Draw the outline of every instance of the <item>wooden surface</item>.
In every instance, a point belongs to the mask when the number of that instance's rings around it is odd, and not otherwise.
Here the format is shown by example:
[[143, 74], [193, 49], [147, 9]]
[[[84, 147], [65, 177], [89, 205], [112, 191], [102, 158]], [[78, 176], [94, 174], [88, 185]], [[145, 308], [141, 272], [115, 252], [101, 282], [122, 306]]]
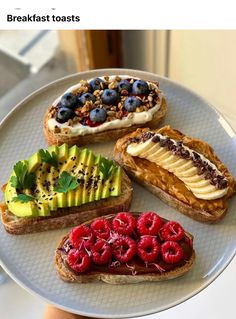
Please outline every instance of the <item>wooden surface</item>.
[[66, 60], [69, 69], [77, 72], [84, 71], [90, 69], [104, 68], [111, 67], [122, 67], [121, 36], [121, 32], [114, 30], [61, 30], [57, 32], [59, 33], [60, 50], [64, 53]]

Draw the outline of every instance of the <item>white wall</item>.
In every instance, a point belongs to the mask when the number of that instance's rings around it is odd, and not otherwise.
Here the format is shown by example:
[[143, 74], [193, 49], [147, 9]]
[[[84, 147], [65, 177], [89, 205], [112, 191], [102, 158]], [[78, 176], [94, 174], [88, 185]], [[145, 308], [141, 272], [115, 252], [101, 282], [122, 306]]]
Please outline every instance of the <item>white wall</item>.
[[171, 31], [170, 42], [169, 77], [193, 89], [204, 97], [226, 115], [229, 122], [236, 120], [236, 31]]
[[149, 30], [126, 30], [122, 32], [123, 46], [123, 63], [124, 67], [129, 68], [143, 70], [155, 73], [162, 75], [166, 75], [167, 63], [166, 57], [167, 37], [167, 31]]

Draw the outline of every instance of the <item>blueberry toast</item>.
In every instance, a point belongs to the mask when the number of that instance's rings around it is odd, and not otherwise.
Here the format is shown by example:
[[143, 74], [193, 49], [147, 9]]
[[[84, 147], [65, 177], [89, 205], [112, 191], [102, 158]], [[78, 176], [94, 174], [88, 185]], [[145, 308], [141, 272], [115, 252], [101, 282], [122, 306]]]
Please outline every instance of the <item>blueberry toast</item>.
[[154, 82], [141, 80], [127, 75], [128, 76], [106, 76], [92, 79], [87, 81], [82, 79], [78, 84], [71, 87], [61, 96], [53, 102], [46, 112], [44, 118], [44, 134], [49, 145], [55, 144], [60, 145], [64, 143], [71, 145], [82, 145], [113, 140], [135, 130], [136, 128], [148, 125], [151, 127], [157, 127], [160, 122], [165, 116], [167, 110], [166, 99], [159, 87], [159, 82]]

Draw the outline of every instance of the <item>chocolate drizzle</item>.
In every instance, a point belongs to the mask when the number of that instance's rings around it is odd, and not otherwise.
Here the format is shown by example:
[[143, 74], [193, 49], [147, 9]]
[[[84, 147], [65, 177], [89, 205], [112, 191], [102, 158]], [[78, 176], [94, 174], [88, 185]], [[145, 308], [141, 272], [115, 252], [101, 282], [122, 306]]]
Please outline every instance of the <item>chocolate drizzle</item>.
[[155, 143], [159, 143], [161, 147], [165, 147], [175, 155], [177, 155], [182, 158], [186, 160], [192, 160], [193, 164], [198, 170], [198, 175], [203, 175], [204, 179], [208, 179], [212, 185], [213, 185], [218, 189], [224, 189], [228, 187], [228, 181], [223, 175], [219, 174], [219, 171], [206, 161], [195, 151], [191, 152], [184, 146], [182, 141], [176, 141], [176, 142], [165, 136], [161, 137], [154, 132], [149, 131], [143, 133], [138, 137], [131, 138], [128, 140], [128, 144], [135, 143], [143, 143], [150, 139]]

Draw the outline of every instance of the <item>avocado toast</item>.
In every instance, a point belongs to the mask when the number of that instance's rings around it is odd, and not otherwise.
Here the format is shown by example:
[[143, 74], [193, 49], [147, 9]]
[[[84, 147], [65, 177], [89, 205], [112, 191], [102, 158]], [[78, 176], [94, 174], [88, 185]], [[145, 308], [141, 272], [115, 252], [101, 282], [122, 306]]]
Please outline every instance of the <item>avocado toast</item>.
[[132, 198], [132, 190], [130, 181], [122, 169], [112, 161], [100, 155], [95, 155], [90, 149], [80, 149], [76, 146], [70, 147], [66, 144], [59, 146], [52, 146], [45, 150], [40, 150], [34, 154], [27, 160], [17, 162], [14, 167], [7, 184], [2, 187], [4, 194], [5, 202], [0, 205], [0, 209], [2, 212], [2, 221], [5, 228], [10, 234], [24, 234], [39, 231], [43, 231], [77, 225], [77, 224], [102, 215], [128, 209]]

